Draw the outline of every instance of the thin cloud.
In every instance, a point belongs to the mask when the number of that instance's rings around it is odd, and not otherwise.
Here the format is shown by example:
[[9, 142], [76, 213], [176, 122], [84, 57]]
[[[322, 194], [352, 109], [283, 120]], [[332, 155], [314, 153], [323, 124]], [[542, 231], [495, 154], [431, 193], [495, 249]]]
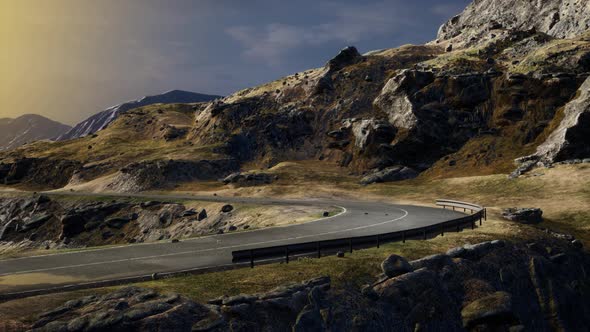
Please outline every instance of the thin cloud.
[[271, 23], [262, 27], [246, 26], [236, 26], [226, 29], [226, 33], [232, 38], [241, 44], [244, 49], [242, 55], [251, 59], [263, 61], [273, 65], [281, 64], [285, 54], [296, 48], [311, 46], [319, 46], [328, 42], [355, 43], [368, 36], [392, 34], [403, 26], [411, 26], [415, 22], [404, 18], [405, 7], [396, 2], [382, 2], [377, 4], [358, 6], [359, 5], [345, 6], [334, 3], [329, 3], [319, 8], [320, 14], [330, 16], [327, 22], [302, 26], [279, 23]]

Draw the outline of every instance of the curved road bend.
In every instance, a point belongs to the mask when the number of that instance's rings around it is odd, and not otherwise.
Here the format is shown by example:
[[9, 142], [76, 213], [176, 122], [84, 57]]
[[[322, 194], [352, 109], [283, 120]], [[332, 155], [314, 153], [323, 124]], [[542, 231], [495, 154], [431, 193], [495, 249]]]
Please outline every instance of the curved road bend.
[[[464, 214], [445, 209], [360, 201], [312, 200], [283, 200], [263, 198], [209, 197], [186, 195], [134, 195], [139, 197], [157, 200], [186, 199], [222, 202], [282, 205], [295, 205], [336, 206], [344, 209], [340, 214], [310, 222], [285, 226], [187, 239], [177, 243], [157, 243], [132, 245], [21, 258], [0, 260], [0, 294], [38, 290], [93, 281], [99, 281], [192, 269], [231, 265], [231, 252], [235, 250], [321, 240], [325, 240], [353, 236], [373, 235], [435, 224], [458, 217]], [[112, 195], [126, 197], [131, 195]], [[93, 194], [82, 194], [88, 196]]]

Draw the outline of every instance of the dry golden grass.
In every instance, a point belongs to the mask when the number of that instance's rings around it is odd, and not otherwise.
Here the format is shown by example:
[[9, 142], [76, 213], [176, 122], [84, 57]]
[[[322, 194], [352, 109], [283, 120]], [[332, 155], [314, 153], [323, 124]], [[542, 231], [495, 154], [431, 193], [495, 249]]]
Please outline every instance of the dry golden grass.
[[[357, 286], [372, 281], [379, 272], [379, 264], [388, 255], [394, 253], [413, 259], [430, 254], [442, 252], [459, 245], [497, 239], [517, 241], [549, 236], [538, 227], [525, 225], [502, 220], [499, 215], [502, 207], [521, 206], [542, 207], [546, 220], [538, 226], [571, 232], [585, 242], [590, 244], [590, 216], [587, 209], [590, 204], [590, 167], [586, 165], [559, 166], [552, 169], [537, 170], [530, 176], [510, 181], [505, 174], [432, 180], [421, 178], [397, 183], [381, 184], [364, 187], [357, 184], [355, 179], [336, 167], [331, 168], [320, 162], [291, 162], [277, 165], [272, 171], [280, 173], [285, 182], [259, 188], [243, 188], [236, 191], [241, 195], [264, 196], [270, 194], [288, 197], [332, 197], [366, 199], [376, 199], [393, 202], [431, 205], [436, 198], [450, 198], [470, 201], [482, 204], [489, 208], [489, 218], [482, 227], [457, 233], [450, 233], [425, 241], [410, 241], [383, 245], [379, 250], [375, 248], [356, 251], [344, 258], [326, 257], [319, 259], [303, 259], [286, 264], [274, 264], [258, 266], [254, 269], [244, 269], [197, 275], [190, 275], [137, 284], [143, 287], [150, 287], [165, 292], [178, 292], [198, 301], [204, 301], [218, 296], [268, 291], [276, 286], [324, 275], [331, 276], [335, 289], [341, 289], [352, 285]], [[108, 292], [114, 288], [103, 288], [90, 291], [82, 291], [49, 295], [11, 301], [0, 304], [0, 319], [30, 322], [45, 308], [55, 307], [67, 300], [91, 293], [100, 294]], [[300, 178], [307, 179], [303, 189], [287, 182]], [[224, 189], [229, 194], [232, 190]]]

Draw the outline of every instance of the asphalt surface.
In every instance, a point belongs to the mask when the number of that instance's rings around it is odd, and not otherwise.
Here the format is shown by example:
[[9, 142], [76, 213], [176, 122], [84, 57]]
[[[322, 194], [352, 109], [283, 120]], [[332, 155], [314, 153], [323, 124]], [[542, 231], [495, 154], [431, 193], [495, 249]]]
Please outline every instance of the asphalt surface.
[[214, 201], [232, 203], [244, 203], [282, 205], [338, 206], [343, 210], [340, 214], [307, 223], [203, 237], [183, 240], [177, 243], [165, 242], [132, 245], [39, 256], [0, 260], [0, 295], [27, 291], [35, 291], [90, 282], [201, 268], [223, 267], [231, 265], [231, 252], [236, 250], [356, 236], [373, 235], [431, 225], [465, 215], [458, 212], [436, 208], [358, 201], [316, 200], [286, 200], [255, 198], [204, 197], [188, 195], [161, 196], [155, 195], [140, 195], [154, 200], [187, 199]]

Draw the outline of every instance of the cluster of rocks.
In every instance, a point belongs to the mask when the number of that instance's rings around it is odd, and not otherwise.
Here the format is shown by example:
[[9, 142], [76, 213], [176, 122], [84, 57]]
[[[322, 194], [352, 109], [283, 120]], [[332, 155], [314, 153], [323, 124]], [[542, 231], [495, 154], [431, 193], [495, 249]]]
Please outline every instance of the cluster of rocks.
[[150, 201], [138, 203], [125, 200], [119, 200], [92, 202], [71, 200], [56, 200], [44, 195], [29, 197], [0, 199], [0, 244], [2, 248], [13, 247], [56, 248], [111, 244], [144, 242], [215, 233], [222, 229], [236, 230], [229, 219], [234, 207], [228, 204], [222, 206], [219, 212], [214, 212], [211, 217], [205, 208], [188, 208], [184, 205], [170, 202]]
[[411, 179], [417, 177], [419, 173], [412, 169], [407, 167], [401, 166], [392, 166], [394, 167], [389, 167], [382, 170], [376, 170], [369, 174], [365, 176], [361, 179], [360, 183], [364, 185], [368, 185], [374, 183], [391, 182], [404, 180]]
[[162, 295], [150, 290], [133, 287], [128, 287], [100, 297], [92, 296], [68, 302], [62, 306], [41, 315], [33, 327], [33, 331], [90, 331], [99, 328], [115, 331], [165, 330], [188, 331], [472, 331], [547, 331], [551, 330], [582, 331], [590, 324], [589, 281], [586, 274], [590, 266], [590, 256], [572, 244], [555, 238], [546, 238], [533, 242], [512, 244], [497, 240], [454, 248], [445, 253], [410, 261], [393, 254], [382, 263], [383, 272], [375, 282], [360, 289], [352, 282], [335, 290], [331, 289], [329, 277], [321, 277], [298, 284], [279, 287], [269, 292], [251, 295], [223, 296], [202, 305], [175, 294]]
[[542, 214], [543, 216], [543, 211], [539, 208], [508, 208], [503, 210], [502, 215], [503, 218], [513, 221], [525, 224], [537, 224], [543, 221]]
[[[589, 256], [573, 245], [566, 242], [548, 239], [537, 242], [510, 244], [499, 240], [450, 249], [446, 254], [439, 254], [409, 262], [395, 254], [382, 263], [383, 273], [378, 281], [364, 288], [363, 293], [373, 301], [373, 305], [384, 308], [390, 322], [400, 330], [414, 330], [419, 326], [421, 330], [469, 331], [546, 330], [560, 329], [565, 330], [583, 330], [589, 318], [582, 318], [590, 309], [587, 299], [590, 294], [587, 289], [588, 281], [584, 272], [590, 262]], [[384, 325], [378, 330], [388, 330]], [[571, 307], [570, 303], [576, 303], [576, 308]]]
[[251, 173], [247, 173], [235, 172], [221, 180], [225, 185], [230, 184], [236, 186], [257, 186], [270, 184], [277, 180], [278, 180], [278, 176], [272, 174], [260, 172]]
[[330, 278], [320, 277], [303, 283], [280, 287], [265, 293], [249, 295], [226, 296], [209, 301], [205, 306], [177, 294], [161, 294], [149, 289], [134, 287], [126, 287], [102, 296], [89, 296], [67, 302], [63, 305], [40, 315], [39, 319], [32, 325], [32, 331], [141, 331], [259, 331], [267, 330], [274, 331], [310, 331], [323, 323], [323, 319], [320, 311], [325, 305], [325, 296], [330, 287]]

